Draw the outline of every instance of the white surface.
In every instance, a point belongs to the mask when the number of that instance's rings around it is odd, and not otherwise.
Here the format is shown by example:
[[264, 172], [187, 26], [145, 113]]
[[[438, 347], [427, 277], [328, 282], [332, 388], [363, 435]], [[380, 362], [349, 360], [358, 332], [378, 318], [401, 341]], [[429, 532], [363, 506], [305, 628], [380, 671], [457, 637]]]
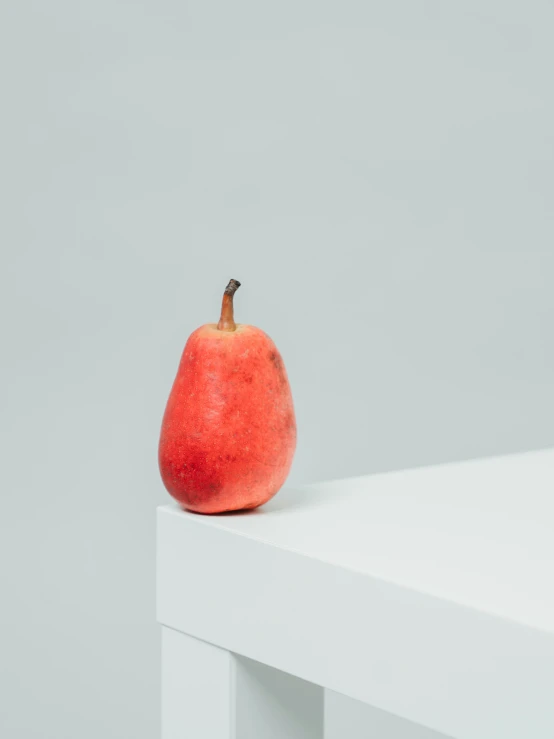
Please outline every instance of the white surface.
[[[199, 523], [218, 527], [396, 584], [554, 632], [554, 450], [543, 451], [336, 481], [283, 491], [265, 507], [246, 515], [235, 515], [211, 520], [198, 518]], [[174, 505], [165, 509], [182, 515]]]
[[232, 699], [234, 695], [233, 658], [227, 651], [165, 627], [162, 631], [162, 739], [236, 739], [233, 732]]
[[323, 739], [323, 690], [319, 687], [247, 659], [237, 657], [226, 650], [165, 627], [162, 631], [162, 739], [262, 739]]
[[449, 739], [445, 735], [376, 708], [372, 706], [350, 698], [330, 690], [325, 690], [325, 739]]
[[236, 735], [232, 739], [324, 739], [324, 690], [318, 686], [243, 657], [234, 657], [235, 681], [236, 690], [235, 705]]
[[553, 510], [554, 452], [546, 451], [328, 483], [282, 492], [264, 508], [249, 514], [208, 517], [185, 513], [172, 505], [159, 508], [158, 551], [158, 619], [163, 623], [289, 673], [459, 739], [517, 739], [524, 735], [547, 739], [554, 735], [554, 707], [550, 698], [554, 675], [553, 565], [554, 559]]

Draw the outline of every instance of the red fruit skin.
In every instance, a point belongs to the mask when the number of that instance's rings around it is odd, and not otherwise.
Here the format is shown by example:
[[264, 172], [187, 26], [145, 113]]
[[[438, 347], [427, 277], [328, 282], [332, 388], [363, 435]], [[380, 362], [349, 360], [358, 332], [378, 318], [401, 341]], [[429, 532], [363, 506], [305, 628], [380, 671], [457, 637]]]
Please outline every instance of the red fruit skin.
[[216, 324], [205, 324], [191, 334], [184, 349], [163, 417], [158, 454], [159, 468], [165, 488], [184, 508], [200, 513], [211, 514], [260, 506], [274, 496], [282, 486], [290, 470], [296, 446], [296, 423], [290, 386], [282, 358], [270, 337], [258, 328], [239, 323], [233, 332], [217, 330]]

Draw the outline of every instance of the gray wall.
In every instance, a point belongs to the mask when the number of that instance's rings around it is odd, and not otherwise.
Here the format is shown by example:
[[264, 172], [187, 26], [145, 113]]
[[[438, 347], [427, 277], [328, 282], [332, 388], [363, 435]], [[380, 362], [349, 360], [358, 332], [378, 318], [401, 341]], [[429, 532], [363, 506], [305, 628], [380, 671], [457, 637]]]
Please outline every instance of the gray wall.
[[[11, 739], [151, 739], [158, 735], [159, 645], [154, 609], [154, 507], [168, 499], [157, 474], [156, 447], [161, 416], [184, 342], [196, 325], [217, 319], [222, 288], [231, 276], [244, 282], [236, 300], [238, 320], [259, 325], [273, 337], [286, 359], [296, 403], [300, 443], [290, 480], [295, 483], [545, 446], [554, 443], [553, 269], [554, 113], [552, 90], [554, 4], [547, 1], [441, 3], [437, 0], [363, 2], [176, 0], [25, 0], [3, 4], [0, 12], [1, 160], [2, 444], [0, 734]], [[349, 724], [352, 737], [370, 737], [369, 716]]]

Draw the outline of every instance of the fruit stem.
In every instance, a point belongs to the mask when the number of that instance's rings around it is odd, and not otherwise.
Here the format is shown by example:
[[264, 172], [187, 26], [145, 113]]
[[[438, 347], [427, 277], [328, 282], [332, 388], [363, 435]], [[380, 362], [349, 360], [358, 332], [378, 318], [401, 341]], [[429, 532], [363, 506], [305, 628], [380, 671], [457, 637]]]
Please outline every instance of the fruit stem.
[[236, 324], [234, 320], [233, 300], [234, 294], [241, 284], [240, 282], [234, 279], [231, 279], [226, 288], [223, 296], [220, 320], [217, 326], [219, 330], [232, 332], [236, 330]]

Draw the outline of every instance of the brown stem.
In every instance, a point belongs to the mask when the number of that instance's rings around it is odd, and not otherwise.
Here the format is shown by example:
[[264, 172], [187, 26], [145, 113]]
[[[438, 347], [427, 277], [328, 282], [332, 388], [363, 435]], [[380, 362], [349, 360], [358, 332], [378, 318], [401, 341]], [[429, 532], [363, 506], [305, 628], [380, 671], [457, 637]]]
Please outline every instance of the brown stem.
[[234, 294], [241, 284], [238, 280], [231, 279], [228, 284], [225, 290], [222, 302], [221, 316], [217, 327], [219, 330], [232, 332], [236, 330], [236, 324], [234, 320], [233, 303]]

